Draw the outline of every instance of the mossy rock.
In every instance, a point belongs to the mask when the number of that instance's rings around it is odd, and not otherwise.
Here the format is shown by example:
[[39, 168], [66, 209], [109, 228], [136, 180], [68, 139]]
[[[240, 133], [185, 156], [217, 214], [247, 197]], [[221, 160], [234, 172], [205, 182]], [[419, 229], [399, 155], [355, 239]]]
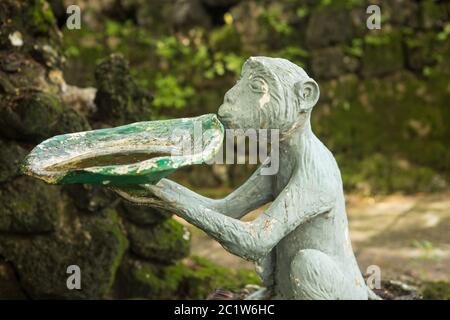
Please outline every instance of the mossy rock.
[[62, 115], [58, 120], [58, 126], [54, 128], [52, 135], [59, 134], [63, 134], [73, 132], [77, 132], [90, 130], [91, 128], [86, 118], [82, 115], [70, 107], [64, 106], [64, 111]]
[[19, 177], [8, 183], [4, 184], [0, 187], [0, 231], [7, 232], [36, 233], [53, 231], [57, 227], [60, 216], [60, 212], [58, 202], [60, 195], [58, 188], [53, 186], [49, 186], [44, 183], [28, 177]]
[[142, 227], [130, 223], [126, 223], [126, 227], [130, 244], [130, 250], [136, 255], [141, 258], [162, 263], [172, 263], [177, 260], [185, 257], [189, 254], [190, 238], [190, 234], [186, 227], [173, 219], [170, 219], [160, 224]]
[[238, 292], [242, 290], [246, 285], [251, 284], [261, 285], [261, 280], [253, 270], [233, 270], [219, 266], [203, 258], [197, 257], [193, 257], [169, 266], [160, 265], [137, 259], [135, 256], [130, 255], [125, 258], [123, 263], [120, 268], [114, 290], [118, 298], [169, 299], [204, 299], [216, 289], [221, 288]]
[[46, 0], [31, 0], [30, 5], [26, 14], [27, 19], [26, 23], [33, 32], [37, 35], [47, 35], [51, 32], [55, 30], [56, 26], [56, 20], [53, 14], [51, 7]]
[[137, 225], [141, 225], [145, 226], [157, 224], [161, 223], [170, 218], [172, 215], [171, 213], [162, 211], [157, 209], [145, 206], [133, 204], [129, 202], [123, 202], [117, 208], [121, 216], [133, 223]]
[[321, 104], [312, 120], [317, 134], [325, 140], [327, 145], [336, 157], [343, 176], [344, 184], [347, 189], [359, 188], [364, 183], [363, 189], [384, 193], [399, 191], [408, 192], [424, 191], [425, 192], [442, 190], [448, 183], [450, 152], [448, 145], [450, 133], [443, 119], [449, 119], [449, 93], [447, 92], [448, 78], [442, 75], [425, 79], [421, 79], [406, 71], [400, 71], [384, 77], [362, 80], [352, 75], [321, 83], [322, 93]]
[[[0, 30], [2, 34], [8, 35], [14, 32], [19, 32], [24, 43], [19, 47], [12, 46], [7, 36], [1, 37], [0, 44], [3, 48], [14, 49], [20, 49], [21, 52], [41, 55], [51, 49], [55, 54], [51, 61], [42, 61], [44, 65], [50, 66], [55, 65], [60, 66], [62, 62], [62, 55], [59, 47], [61, 43], [61, 35], [57, 27], [55, 18], [49, 4], [44, 0], [3, 0], [0, 4]], [[38, 42], [45, 39], [46, 47], [39, 45]]]
[[70, 185], [64, 185], [63, 190], [70, 196], [71, 200], [77, 208], [83, 211], [88, 211], [94, 213], [104, 209], [112, 204], [111, 203], [118, 199], [117, 196], [110, 191], [101, 186], [92, 185], [86, 184], [74, 184]]
[[[353, 32], [352, 21], [349, 14], [348, 9], [344, 7], [340, 8], [336, 7], [325, 7], [323, 8], [316, 8], [312, 13], [309, 19], [306, 34], [306, 43], [309, 48], [313, 49], [326, 47], [338, 44], [344, 43], [351, 39]], [[325, 20], [328, 23], [324, 23]]]
[[342, 75], [348, 73], [355, 71], [358, 66], [358, 61], [354, 58], [345, 55], [343, 49], [340, 47], [331, 47], [312, 52], [314, 53], [311, 56], [311, 66], [313, 73], [314, 77], [321, 79], [328, 79], [337, 77]]
[[0, 139], [0, 148], [2, 155], [0, 158], [0, 182], [4, 182], [18, 175], [20, 171], [18, 170], [20, 162], [26, 155], [27, 151], [19, 145], [10, 141]]
[[179, 286], [182, 280], [185, 269], [181, 262], [171, 265], [160, 265], [137, 259], [131, 256], [127, 256], [120, 267], [115, 285], [115, 291], [118, 298], [125, 299], [139, 298], [152, 299], [176, 299]]
[[[79, 214], [72, 208], [66, 208], [64, 220], [65, 224], [54, 233], [50, 234], [31, 236], [0, 234], [0, 255], [4, 257], [13, 265], [28, 296], [36, 299], [47, 298], [84, 299], [103, 298], [111, 288], [123, 255], [127, 248], [127, 240], [120, 226], [117, 214], [114, 210], [108, 210], [99, 215], [93, 216]], [[72, 265], [80, 266], [81, 273], [81, 290], [69, 290], [66, 285], [68, 277], [67, 268]]]
[[[24, 54], [23, 52], [11, 51], [0, 51], [0, 77], [2, 85], [1, 93], [7, 94], [16, 101], [27, 94], [25, 93], [35, 92], [39, 91], [49, 93], [57, 93], [59, 89], [57, 85], [48, 81], [47, 74], [47, 69], [28, 55]], [[4, 98], [2, 98], [2, 106], [5, 106]]]
[[19, 282], [15, 274], [13, 269], [9, 263], [0, 258], [0, 300], [6, 299], [17, 300], [21, 300], [26, 299], [26, 295], [22, 290]]
[[179, 290], [180, 297], [186, 299], [204, 299], [216, 289], [220, 288], [238, 292], [243, 289], [246, 285], [251, 284], [262, 285], [261, 279], [259, 277], [254, 271], [245, 269], [233, 270], [219, 266], [203, 258], [194, 256], [186, 265], [182, 285]]
[[63, 133], [88, 130], [90, 127], [85, 118], [81, 115], [72, 110], [65, 107], [58, 96], [51, 94], [41, 92], [37, 92], [25, 96], [19, 99], [15, 105], [11, 106], [3, 106], [0, 110], [0, 123], [1, 127], [0, 132], [10, 138], [34, 142], [38, 142], [51, 136]]
[[150, 105], [153, 98], [135, 83], [130, 74], [128, 61], [120, 55], [113, 54], [98, 65], [95, 71], [96, 87], [98, 88], [95, 99], [95, 103], [97, 107], [96, 120], [105, 121], [114, 125], [119, 125], [139, 121], [144, 121], [150, 119]]
[[436, 282], [425, 282], [422, 286], [422, 291], [423, 299], [428, 300], [450, 300], [450, 283], [448, 282], [443, 281], [440, 281]]

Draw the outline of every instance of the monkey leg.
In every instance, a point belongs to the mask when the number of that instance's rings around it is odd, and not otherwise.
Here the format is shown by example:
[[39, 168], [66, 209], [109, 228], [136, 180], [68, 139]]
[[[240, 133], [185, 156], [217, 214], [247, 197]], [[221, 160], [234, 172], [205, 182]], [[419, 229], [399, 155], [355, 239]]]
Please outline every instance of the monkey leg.
[[312, 249], [305, 249], [298, 252], [291, 263], [290, 277], [292, 285], [294, 299], [319, 300], [347, 300], [351, 299], [364, 300], [368, 299], [366, 287], [364, 283], [359, 284], [344, 272], [339, 265], [335, 262], [333, 258], [320, 251]]

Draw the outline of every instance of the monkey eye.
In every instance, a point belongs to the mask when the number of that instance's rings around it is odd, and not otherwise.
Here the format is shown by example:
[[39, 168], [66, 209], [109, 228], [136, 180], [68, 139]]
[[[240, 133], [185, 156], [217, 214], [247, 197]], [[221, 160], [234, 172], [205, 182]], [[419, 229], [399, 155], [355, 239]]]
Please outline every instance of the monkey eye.
[[258, 78], [251, 79], [251, 81], [249, 85], [252, 91], [257, 92], [263, 93], [267, 93], [268, 89], [268, 86], [266, 82], [261, 78], [257, 77]]

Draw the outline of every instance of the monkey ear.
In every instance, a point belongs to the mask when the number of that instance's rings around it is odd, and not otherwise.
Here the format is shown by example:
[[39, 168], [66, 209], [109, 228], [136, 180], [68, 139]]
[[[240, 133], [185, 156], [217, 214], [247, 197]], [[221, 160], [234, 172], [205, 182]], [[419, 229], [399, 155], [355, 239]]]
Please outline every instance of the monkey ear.
[[306, 110], [310, 109], [315, 106], [319, 98], [320, 94], [320, 90], [318, 85], [313, 79], [309, 78], [309, 79], [297, 82], [294, 86], [295, 93], [300, 103], [301, 110]]

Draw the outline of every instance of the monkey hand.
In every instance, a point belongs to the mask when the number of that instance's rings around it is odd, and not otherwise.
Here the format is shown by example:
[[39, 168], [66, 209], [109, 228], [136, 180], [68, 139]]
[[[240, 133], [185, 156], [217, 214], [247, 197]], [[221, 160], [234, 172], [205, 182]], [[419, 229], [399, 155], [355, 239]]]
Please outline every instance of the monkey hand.
[[184, 204], [194, 200], [182, 192], [183, 190], [175, 183], [167, 179], [163, 179], [155, 185], [149, 184], [143, 184], [128, 186], [118, 186], [110, 187], [110, 189], [126, 200], [132, 203], [175, 212]]

